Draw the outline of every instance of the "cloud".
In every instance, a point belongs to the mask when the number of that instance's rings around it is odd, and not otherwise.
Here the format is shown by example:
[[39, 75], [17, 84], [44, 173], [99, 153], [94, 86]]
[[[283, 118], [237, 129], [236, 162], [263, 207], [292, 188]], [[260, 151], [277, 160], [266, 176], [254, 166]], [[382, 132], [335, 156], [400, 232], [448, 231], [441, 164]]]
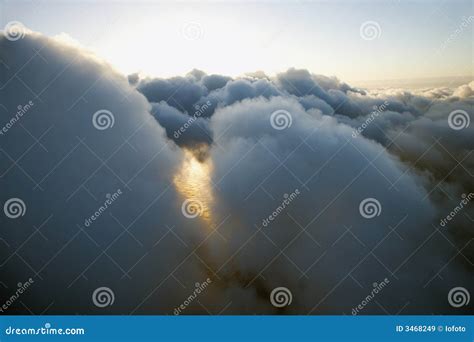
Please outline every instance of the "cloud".
[[173, 106], [181, 110], [191, 113], [193, 110], [193, 105], [202, 97], [205, 89], [201, 86], [192, 81], [194, 80], [187, 77], [176, 77], [169, 79], [153, 79], [149, 80], [147, 79], [143, 80], [137, 85], [137, 89], [151, 102], [169, 101], [171, 104], [174, 100]]
[[164, 101], [153, 104], [152, 112], [157, 120], [166, 130], [168, 138], [174, 140], [178, 145], [190, 147], [200, 144], [210, 144], [212, 141], [212, 133], [209, 127], [209, 121], [203, 118], [202, 115], [207, 111], [210, 104], [205, 106], [200, 111], [200, 107], [196, 107], [193, 116], [190, 116], [181, 112], [177, 109], [169, 105]]
[[[227, 81], [223, 87], [210, 91], [195, 103], [212, 102], [212, 107], [202, 119], [206, 124], [206, 143], [211, 144], [208, 161], [213, 167], [213, 179], [219, 204], [213, 209], [222, 220], [226, 214], [238, 218], [224, 230], [232, 236], [226, 249], [212, 246], [210, 253], [230, 262], [221, 266], [221, 276], [232, 296], [246, 289], [252, 296], [241, 295], [250, 309], [236, 309], [240, 313], [253, 313], [257, 304], [265, 305], [272, 288], [283, 285], [300, 292], [297, 305], [286, 310], [299, 313], [316, 310], [328, 313], [348, 312], [355, 305], [353, 292], [324, 297], [359, 261], [366, 267], [357, 267], [358, 281], [370, 284], [388, 276], [393, 278], [391, 289], [387, 291], [385, 305], [401, 308], [408, 301], [422, 307], [435, 309], [445, 307], [441, 286], [435, 285], [428, 279], [415, 277], [421, 267], [428, 274], [436, 274], [448, 254], [444, 241], [436, 241], [408, 263], [403, 259], [434, 233], [439, 219], [457, 205], [462, 194], [472, 187], [472, 125], [461, 131], [452, 130], [448, 122], [448, 114], [455, 110], [464, 110], [472, 120], [472, 99], [462, 86], [457, 89], [429, 89], [412, 93], [406, 90], [360, 91], [336, 79], [313, 75], [305, 70], [291, 69], [273, 79], [268, 77], [248, 77]], [[459, 249], [468, 247], [473, 233], [468, 220], [473, 214], [471, 209], [465, 209], [465, 215], [459, 215], [449, 237]], [[261, 223], [267, 213], [272, 213], [284, 195], [297, 189], [303, 193], [295, 203], [266, 230]], [[358, 211], [358, 203], [372, 196], [382, 203], [384, 215], [373, 222], [366, 222]], [[291, 114], [291, 126], [282, 132], [271, 127], [271, 114], [280, 109]], [[467, 282], [466, 265], [454, 264], [448, 272], [461, 282]], [[360, 127], [364, 128], [354, 140], [354, 131]], [[381, 251], [367, 256], [375, 246]], [[463, 255], [472, 258], [472, 253], [463, 249]], [[400, 227], [396, 233], [390, 232], [391, 227]], [[375, 306], [366, 312], [379, 312]], [[323, 258], [313, 266], [316, 256]]]
[[[24, 302], [37, 314], [54, 301], [47, 313], [138, 313], [171, 314], [192, 292], [196, 283], [212, 278], [211, 286], [184, 313], [217, 313], [225, 307], [228, 314], [248, 313], [349, 314], [371, 291], [374, 284], [389, 278], [390, 284], [363, 313], [453, 313], [446, 302], [446, 293], [454, 286], [468, 286], [472, 270], [473, 206], [467, 206], [444, 228], [438, 224], [473, 187], [473, 82], [458, 88], [361, 90], [335, 78], [312, 74], [305, 69], [290, 69], [273, 77], [257, 72], [237, 78], [206, 73], [196, 69], [186, 75], [169, 78], [147, 78], [137, 74], [121, 76], [106, 63], [77, 45], [30, 32], [23, 39], [13, 42], [0, 35], [2, 119], [0, 181], [2, 185], [1, 204], [12, 198], [21, 198], [26, 203], [26, 214], [15, 221], [1, 214], [2, 238], [1, 267], [13, 286], [22, 279], [35, 278], [35, 283]], [[114, 289], [116, 303], [102, 312], [90, 299], [94, 289], [104, 286]], [[268, 300], [273, 288], [285, 286], [293, 293], [293, 304], [279, 310]], [[194, 219], [183, 214], [185, 200], [194, 200], [201, 215]], [[452, 113], [463, 115], [465, 128], [453, 127]], [[363, 203], [370, 201], [377, 213], [363, 213]], [[120, 189], [121, 194], [102, 211], [103, 206]], [[87, 227], [84, 222], [93, 215], [94, 219]]]
[[[234, 265], [226, 270], [230, 273], [245, 270], [250, 274], [243, 287], [262, 286], [260, 276], [265, 279], [266, 295], [274, 288], [283, 285], [298, 293], [297, 304], [287, 312], [348, 313], [357, 303], [356, 296], [334, 286], [347, 277], [349, 271], [361, 263], [353, 275], [366, 287], [387, 277], [392, 281], [391, 295], [399, 294], [399, 299], [387, 299], [386, 304], [394, 308], [403, 306], [403, 300], [409, 300], [425, 307], [441, 306], [444, 299], [424, 296], [423, 279], [415, 277], [421, 267], [428, 273], [434, 273], [442, 259], [438, 250], [440, 243], [428, 247], [405, 267], [404, 260], [433, 230], [431, 223], [436, 220], [436, 208], [428, 201], [423, 201], [428, 193], [422, 186], [423, 181], [378, 144], [361, 137], [353, 139], [351, 129], [334, 118], [322, 115], [309, 115], [295, 99], [277, 98], [269, 100], [261, 99], [246, 100], [217, 111], [212, 120], [214, 134], [221, 137], [211, 151], [210, 156], [215, 168], [213, 183], [219, 188], [221, 216], [230, 213], [240, 218], [231, 228], [232, 240], [227, 252]], [[275, 210], [286, 194], [291, 193], [298, 189], [302, 194], [280, 215], [267, 226], [262, 225], [262, 220]], [[382, 214], [373, 220], [368, 220], [359, 213], [359, 203], [367, 198], [375, 198], [381, 203]], [[283, 130], [275, 130], [271, 125], [271, 114], [281, 109], [291, 113], [292, 125]], [[357, 293], [364, 299], [364, 291], [350, 280]], [[255, 233], [258, 237], [250, 245], [245, 243]], [[324, 297], [334, 289], [334, 296]], [[468, 281], [466, 274], [457, 276]], [[396, 234], [390, 230], [397, 226]], [[376, 307], [367, 312], [377, 312]]]
[[[13, 122], [1, 136], [1, 204], [12, 198], [20, 198], [26, 205], [26, 215], [15, 220], [0, 215], [2, 244], [0, 261], [5, 285], [14, 290], [17, 283], [33, 277], [35, 282], [23, 300], [33, 312], [38, 313], [54, 301], [50, 312], [75, 314], [100, 312], [91, 299], [93, 291], [102, 285], [112, 288], [116, 297], [116, 305], [110, 308], [109, 313], [154, 312], [146, 303], [139, 304], [189, 253], [188, 248], [177, 239], [181, 234], [188, 242], [200, 235], [189, 229], [189, 221], [181, 213], [182, 198], [174, 188], [173, 178], [183, 158], [181, 150], [166, 138], [165, 131], [151, 115], [152, 105], [121, 76], [104, 63], [82, 54], [79, 50], [38, 34], [28, 34], [24, 39], [12, 42], [0, 36], [1, 59], [4, 64], [0, 76], [2, 106], [0, 107], [2, 124]], [[189, 291], [174, 290], [161, 300], [160, 313], [172, 312], [172, 306], [187, 296]], [[195, 278], [207, 278], [206, 274], [193, 258], [187, 265]], [[29, 109], [17, 116], [19, 106]], [[9, 312], [22, 312], [21, 305]], [[111, 204], [111, 195], [121, 193]], [[84, 222], [94, 216], [89, 225]]]

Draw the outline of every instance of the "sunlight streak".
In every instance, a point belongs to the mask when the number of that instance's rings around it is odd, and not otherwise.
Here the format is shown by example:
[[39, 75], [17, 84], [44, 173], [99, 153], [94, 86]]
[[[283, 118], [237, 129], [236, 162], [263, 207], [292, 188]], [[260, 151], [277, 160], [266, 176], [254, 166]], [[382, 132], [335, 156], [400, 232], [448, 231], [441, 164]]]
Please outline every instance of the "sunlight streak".
[[212, 167], [210, 160], [199, 162], [192, 152], [185, 150], [185, 157], [178, 174], [173, 179], [176, 188], [181, 195], [186, 199], [192, 202], [197, 208], [192, 209], [199, 211], [199, 216], [207, 223], [210, 225], [214, 222], [211, 209], [214, 203], [214, 195], [213, 195], [211, 179]]

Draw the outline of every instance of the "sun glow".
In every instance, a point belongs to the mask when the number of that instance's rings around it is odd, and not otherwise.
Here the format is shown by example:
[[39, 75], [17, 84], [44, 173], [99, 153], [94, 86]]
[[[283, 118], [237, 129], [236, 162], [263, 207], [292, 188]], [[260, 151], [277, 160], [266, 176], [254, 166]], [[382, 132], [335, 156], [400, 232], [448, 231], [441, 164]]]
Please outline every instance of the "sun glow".
[[213, 223], [212, 208], [214, 201], [214, 197], [212, 189], [211, 172], [212, 174], [212, 165], [209, 159], [200, 162], [191, 151], [185, 150], [185, 158], [178, 173], [174, 178], [175, 187], [185, 200], [189, 200], [192, 206], [196, 206], [190, 210], [199, 212], [200, 217], [210, 225]]

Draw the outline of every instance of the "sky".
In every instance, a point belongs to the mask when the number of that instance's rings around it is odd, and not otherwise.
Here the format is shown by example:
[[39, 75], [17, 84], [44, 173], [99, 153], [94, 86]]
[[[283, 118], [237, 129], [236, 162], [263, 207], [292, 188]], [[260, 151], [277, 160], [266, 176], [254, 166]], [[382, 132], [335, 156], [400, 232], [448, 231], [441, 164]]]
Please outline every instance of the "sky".
[[[473, 33], [472, 24], [473, 6], [471, 1], [357, 1], [311, 2], [267, 1], [253, 2], [233, 1], [229, 3], [208, 1], [202, 2], [104, 2], [76, 1], [68, 3], [53, 1], [30, 2], [14, 1], [1, 1], [1, 25], [13, 20], [19, 21], [31, 29], [52, 36], [64, 33], [106, 60], [121, 72], [127, 74], [138, 72], [149, 76], [166, 77], [185, 74], [195, 68], [211, 73], [235, 76], [260, 70], [270, 75], [284, 71], [291, 67], [304, 68], [313, 73], [336, 76], [348, 82], [380, 80], [434, 78], [473, 75], [472, 45]], [[376, 22], [376, 39], [363, 39], [360, 30], [365, 22]], [[469, 20], [467, 27], [462, 26], [463, 21]]]

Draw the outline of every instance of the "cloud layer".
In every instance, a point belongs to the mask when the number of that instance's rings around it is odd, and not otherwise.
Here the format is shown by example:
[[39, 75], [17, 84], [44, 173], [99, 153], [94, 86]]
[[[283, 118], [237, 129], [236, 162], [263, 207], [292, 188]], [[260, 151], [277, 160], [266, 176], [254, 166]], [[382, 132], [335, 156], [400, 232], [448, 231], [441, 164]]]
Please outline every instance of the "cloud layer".
[[[175, 308], [188, 300], [184, 313], [244, 313], [349, 314], [386, 277], [391, 282], [361, 313], [464, 313], [449, 306], [445, 296], [455, 285], [469, 288], [473, 257], [473, 204], [466, 205], [445, 227], [439, 223], [473, 190], [474, 161], [473, 82], [454, 89], [446, 88], [408, 91], [396, 89], [370, 90], [357, 89], [335, 78], [312, 74], [303, 69], [290, 69], [271, 78], [260, 71], [235, 79], [222, 75], [208, 75], [199, 70], [168, 79], [118, 75], [110, 66], [80, 49], [31, 32], [23, 39], [13, 42], [0, 35], [2, 121], [4, 125], [1, 136], [1, 204], [18, 197], [27, 205], [25, 215], [15, 219], [1, 215], [1, 267], [8, 280], [3, 282], [7, 294], [19, 283], [33, 276], [35, 284], [20, 300], [33, 312], [62, 313], [136, 313], [173, 314]], [[114, 290], [115, 304], [102, 310], [90, 299], [95, 289], [106, 286]], [[276, 287], [287, 287], [293, 295], [292, 304], [278, 309], [269, 298]], [[187, 299], [206, 278], [213, 280], [196, 300]], [[18, 303], [9, 310], [24, 313], [25, 307]], [[197, 208], [184, 206], [191, 201], [197, 202]]]

